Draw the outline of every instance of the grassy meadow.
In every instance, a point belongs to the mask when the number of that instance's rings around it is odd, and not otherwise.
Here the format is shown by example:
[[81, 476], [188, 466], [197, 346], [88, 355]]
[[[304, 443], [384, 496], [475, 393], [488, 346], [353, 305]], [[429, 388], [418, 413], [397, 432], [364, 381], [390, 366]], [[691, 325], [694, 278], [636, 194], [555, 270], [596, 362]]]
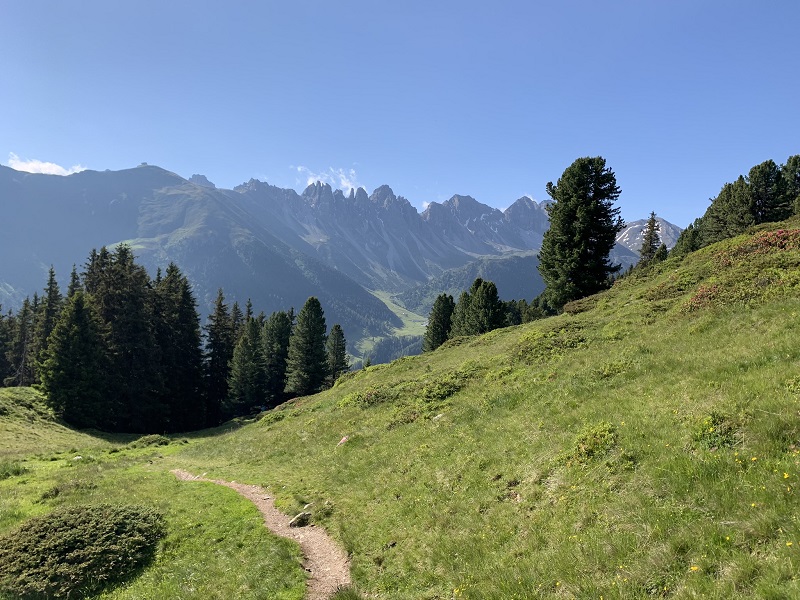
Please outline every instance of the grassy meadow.
[[[267, 487], [285, 512], [294, 513], [310, 502], [313, 518], [351, 553], [353, 581], [364, 597], [397, 599], [658, 598], [800, 598], [800, 529], [797, 493], [800, 464], [800, 221], [757, 230], [624, 278], [606, 292], [568, 305], [564, 315], [478, 337], [452, 340], [437, 351], [346, 375], [330, 391], [286, 404], [241, 427], [197, 434], [164, 446], [131, 447], [130, 441], [71, 432], [52, 421], [27, 423], [24, 414], [0, 416], [0, 460], [20, 468], [0, 482], [0, 532], [60, 504], [101, 501], [139, 502], [164, 511], [169, 531], [152, 565], [107, 598], [197, 597], [302, 598], [304, 581], [295, 547], [264, 532], [257, 510], [230, 490], [209, 484], [176, 482], [168, 472], [172, 467]], [[11, 425], [28, 430], [17, 443]], [[33, 439], [36, 430], [42, 432], [41, 450]]]
[[[193, 443], [196, 437], [170, 440], [158, 436], [147, 436], [140, 441], [134, 436], [106, 436], [102, 438], [68, 429], [50, 418], [39, 395], [28, 389], [1, 389], [2, 407], [16, 407], [0, 418], [0, 438], [3, 444], [0, 456], [0, 534], [31, 517], [48, 513], [57, 507], [87, 504], [132, 504], [155, 508], [165, 516], [167, 531], [154, 562], [136, 577], [98, 597], [119, 600], [166, 598], [237, 598], [301, 600], [305, 587], [305, 574], [300, 564], [299, 550], [294, 544], [272, 535], [264, 528], [262, 517], [251, 503], [229, 489], [209, 483], [179, 482], [166, 467], [170, 455]], [[219, 431], [205, 433], [204, 439], [211, 440]]]

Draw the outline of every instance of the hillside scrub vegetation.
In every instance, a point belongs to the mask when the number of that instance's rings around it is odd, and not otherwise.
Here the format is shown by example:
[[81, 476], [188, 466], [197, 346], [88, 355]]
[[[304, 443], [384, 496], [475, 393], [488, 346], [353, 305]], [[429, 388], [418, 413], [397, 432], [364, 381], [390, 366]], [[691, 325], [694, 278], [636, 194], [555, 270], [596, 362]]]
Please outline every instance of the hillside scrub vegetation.
[[[209, 599], [236, 598], [302, 600], [306, 578], [297, 547], [268, 533], [256, 508], [232, 491], [212, 484], [184, 485], [169, 472], [168, 457], [202, 438], [211, 439], [237, 425], [229, 422], [224, 430], [207, 430], [178, 439], [164, 436], [137, 436], [74, 431], [56, 420], [39, 395], [28, 388], [0, 389], [0, 406], [7, 408], [0, 417], [0, 527], [3, 559], [0, 578], [17, 570], [28, 574], [0, 590], [2, 600], [25, 597], [67, 597], [64, 593], [45, 595], [35, 591], [50, 586], [71, 586], [82, 579], [86, 596], [75, 587], [69, 598], [86, 597], [122, 600], [161, 598]], [[148, 558], [119, 582], [109, 571], [119, 574], [133, 564], [128, 558], [97, 561], [65, 559], [80, 537], [85, 547], [81, 557], [111, 556], [124, 548], [118, 535], [99, 535], [116, 520], [104, 516], [96, 525], [73, 527], [66, 546], [56, 546], [55, 529], [48, 525], [44, 536], [18, 535], [41, 523], [60, 519], [65, 512], [97, 518], [97, 507], [122, 507], [126, 512], [133, 506], [144, 515], [159, 514], [164, 536], [146, 552]], [[24, 543], [31, 558], [45, 552], [49, 558], [26, 563], [22, 556], [7, 554]], [[111, 585], [97, 593], [100, 575]], [[18, 585], [30, 586], [31, 596], [25, 596]], [[60, 573], [71, 576], [69, 581], [52, 579]], [[132, 531], [132, 544], [145, 539]], [[113, 531], [123, 532], [131, 521], [126, 516], [125, 525]], [[47, 573], [36, 575], [36, 570], [47, 564]]]
[[668, 597], [742, 598], [793, 597], [800, 593], [796, 567], [800, 534], [795, 497], [800, 468], [800, 351], [796, 343], [800, 310], [800, 220], [765, 226], [684, 256], [675, 256], [619, 280], [606, 292], [564, 304], [564, 314], [520, 326], [450, 340], [434, 352], [368, 368], [341, 379], [331, 390], [284, 405], [253, 424], [172, 455], [171, 460], [188, 468], [200, 464], [216, 477], [257, 483], [271, 489], [287, 514], [311, 504], [312, 520], [328, 529], [352, 555], [354, 581], [366, 595], [390, 598], [529, 598], [574, 597], [635, 598]]
[[21, 598], [79, 597], [98, 592], [102, 588], [126, 578], [153, 559], [158, 540], [165, 535], [163, 516], [150, 509], [134, 506], [99, 505], [63, 508], [30, 520], [0, 538], [0, 591]]

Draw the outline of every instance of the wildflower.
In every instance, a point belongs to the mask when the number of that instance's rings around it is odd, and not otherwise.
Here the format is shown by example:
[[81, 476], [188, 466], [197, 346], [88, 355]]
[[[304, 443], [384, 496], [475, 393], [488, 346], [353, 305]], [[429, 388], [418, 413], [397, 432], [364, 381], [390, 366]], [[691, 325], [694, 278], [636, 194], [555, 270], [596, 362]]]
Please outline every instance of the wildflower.
[[783, 477], [785, 479], [787, 479], [791, 476], [788, 473], [784, 472]]
[[699, 567], [695, 565], [693, 565], [690, 567], [690, 571], [695, 572], [699, 570]]
[[787, 543], [786, 541], [786, 546], [789, 547], [791, 547], [793, 544], [793, 542], [789, 541]]
[[753, 462], [757, 461], [757, 456], [756, 458], [755, 456], [751, 458], [751, 461], [755, 461]]

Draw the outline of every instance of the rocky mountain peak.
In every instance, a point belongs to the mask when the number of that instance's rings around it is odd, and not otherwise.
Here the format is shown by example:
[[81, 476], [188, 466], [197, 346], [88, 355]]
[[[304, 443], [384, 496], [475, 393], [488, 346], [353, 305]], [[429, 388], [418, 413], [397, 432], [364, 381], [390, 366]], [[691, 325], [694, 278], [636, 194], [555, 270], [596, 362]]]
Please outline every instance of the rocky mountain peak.
[[216, 189], [215, 184], [209, 181], [205, 175], [199, 174], [194, 174], [187, 180], [190, 182], [201, 187], [212, 189]]
[[549, 218], [543, 204], [538, 203], [529, 197], [523, 196], [516, 201], [504, 211], [504, 216], [506, 221], [526, 231], [534, 231], [542, 234], [549, 228]]
[[334, 197], [333, 190], [329, 184], [319, 181], [317, 181], [306, 188], [301, 195], [305, 202], [313, 207], [318, 207], [324, 205], [331, 205], [334, 201]]
[[386, 207], [396, 202], [397, 198], [391, 188], [387, 185], [382, 185], [373, 191], [373, 192], [369, 199], [375, 204]]
[[365, 203], [369, 201], [369, 197], [366, 191], [363, 187], [359, 187], [355, 192], [355, 196], [354, 198], [357, 203]]

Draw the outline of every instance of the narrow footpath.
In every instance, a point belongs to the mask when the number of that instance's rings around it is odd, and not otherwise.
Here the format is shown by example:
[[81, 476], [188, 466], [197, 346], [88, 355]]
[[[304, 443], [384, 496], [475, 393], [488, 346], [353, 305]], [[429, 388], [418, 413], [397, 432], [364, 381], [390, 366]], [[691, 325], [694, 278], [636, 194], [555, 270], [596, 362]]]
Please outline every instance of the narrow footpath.
[[296, 527], [289, 527], [290, 518], [275, 508], [273, 499], [263, 487], [219, 480], [213, 480], [194, 475], [184, 470], [177, 469], [170, 471], [179, 479], [185, 481], [199, 481], [210, 482], [231, 488], [255, 504], [263, 516], [266, 527], [277, 535], [296, 541], [300, 546], [304, 559], [303, 566], [310, 575], [307, 584], [306, 599], [311, 600], [328, 600], [338, 587], [351, 584], [349, 559], [345, 553], [327, 534], [323, 528], [314, 526]]

